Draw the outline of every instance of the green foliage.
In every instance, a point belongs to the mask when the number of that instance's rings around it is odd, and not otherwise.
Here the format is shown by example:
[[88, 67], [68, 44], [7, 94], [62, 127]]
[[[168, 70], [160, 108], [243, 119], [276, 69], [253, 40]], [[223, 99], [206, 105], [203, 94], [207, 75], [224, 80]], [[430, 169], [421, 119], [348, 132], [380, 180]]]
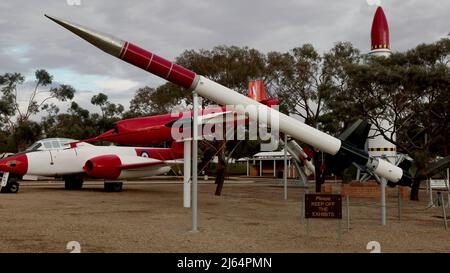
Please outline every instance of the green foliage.
[[17, 73], [5, 73], [4, 75], [0, 75], [0, 84], [1, 88], [2, 96], [0, 100], [0, 111], [1, 119], [3, 123], [9, 122], [11, 116], [15, 115], [16, 110], [15, 106], [16, 94], [17, 86], [18, 86], [24, 83], [25, 79], [21, 74]]
[[[246, 175], [247, 173], [247, 167], [245, 162], [243, 163], [239, 163], [241, 162], [237, 163], [232, 163], [228, 164], [227, 169], [227, 174], [228, 176], [235, 175]], [[212, 175], [216, 175], [216, 171], [217, 165], [216, 163], [211, 163], [209, 166], [207, 174]]]
[[137, 90], [135, 95], [130, 102], [130, 110], [128, 114], [130, 116], [136, 117], [141, 116], [146, 116], [163, 114], [172, 112], [172, 110], [184, 100], [189, 100], [187, 97], [189, 96], [188, 92], [183, 91], [182, 89], [171, 83], [167, 83], [162, 85], [155, 89], [147, 86]]
[[146, 86], [138, 89], [130, 102], [130, 113], [132, 113], [136, 115], [137, 116], [141, 116], [150, 115], [153, 113], [154, 105], [152, 98], [152, 94], [156, 91], [153, 88]]
[[76, 91], [72, 86], [63, 84], [56, 88], [51, 88], [50, 91], [52, 98], [56, 98], [57, 100], [62, 101], [72, 100]]
[[302, 117], [306, 123], [314, 127], [319, 126], [320, 129], [328, 131], [332, 134], [337, 134], [342, 128], [341, 124], [330, 120], [330, 110], [327, 106], [330, 99], [336, 88], [347, 88], [344, 84], [346, 75], [343, 68], [346, 65], [350, 63], [357, 63], [360, 58], [359, 51], [353, 47], [351, 43], [339, 42], [328, 52], [322, 55], [317, 52], [312, 45], [308, 44], [293, 49], [286, 53], [272, 52], [268, 53], [268, 67], [270, 88], [275, 89], [280, 101], [280, 106], [281, 110]]
[[98, 93], [100, 94], [95, 95], [91, 98], [91, 102], [94, 106], [95, 105], [102, 107], [106, 104], [108, 100], [108, 96], [102, 93]]
[[53, 76], [50, 75], [46, 70], [42, 69], [39, 69], [35, 71], [35, 77], [37, 81], [37, 84], [41, 86], [46, 86], [51, 84], [53, 80]]
[[177, 63], [195, 71], [195, 72], [241, 93], [246, 94], [249, 80], [262, 79], [266, 76], [267, 66], [266, 56], [257, 50], [246, 47], [226, 46], [218, 46], [210, 50], [206, 50], [202, 49], [197, 51], [193, 50], [184, 51], [177, 59]]
[[[10, 133], [6, 139], [7, 147], [13, 152], [24, 147], [38, 138], [42, 136], [42, 129], [47, 127], [46, 122], [54, 122], [54, 114], [50, 116], [40, 124], [29, 119], [38, 113], [41, 109], [52, 114], [60, 110], [53, 104], [48, 104], [48, 100], [55, 99], [61, 101], [65, 101], [70, 100], [74, 97], [75, 89], [68, 85], [62, 85], [51, 87], [53, 83], [53, 76], [43, 69], [39, 69], [35, 71], [35, 86], [31, 91], [25, 107], [26, 111], [18, 103], [24, 97], [17, 95], [23, 92], [18, 88], [25, 83], [25, 77], [18, 73], [6, 73], [0, 76], [0, 89], [1, 93], [0, 102], [0, 114], [1, 130]], [[42, 91], [43, 87], [51, 88]]]

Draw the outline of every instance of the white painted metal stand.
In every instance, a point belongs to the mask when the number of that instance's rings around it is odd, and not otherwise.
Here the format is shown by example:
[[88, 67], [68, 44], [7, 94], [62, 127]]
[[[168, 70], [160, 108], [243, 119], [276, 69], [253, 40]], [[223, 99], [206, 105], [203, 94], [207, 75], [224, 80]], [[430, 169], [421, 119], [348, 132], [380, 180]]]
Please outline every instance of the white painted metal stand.
[[288, 135], [284, 134], [284, 173], [283, 178], [284, 176], [284, 200], [287, 200], [287, 136]]
[[386, 188], [387, 182], [385, 178], [381, 178], [381, 222], [382, 226], [385, 226], [386, 224]]
[[381, 222], [382, 226], [385, 226], [387, 217], [386, 216], [386, 192], [387, 180], [384, 178], [380, 178], [378, 175], [374, 174], [373, 175], [375, 178], [380, 184], [380, 197], [381, 217]]
[[191, 207], [191, 144], [192, 146], [191, 140], [184, 140], [184, 162], [183, 183], [183, 205], [186, 209]]
[[433, 190], [431, 186], [431, 179], [428, 179], [427, 182], [428, 201], [428, 206], [426, 207], [430, 208], [435, 207], [433, 199]]
[[193, 128], [192, 151], [192, 232], [198, 232], [198, 220], [197, 213], [198, 215], [197, 206], [197, 198], [198, 188], [197, 186], [198, 174], [198, 118], [199, 103], [198, 102], [198, 96], [195, 91], [193, 94]]

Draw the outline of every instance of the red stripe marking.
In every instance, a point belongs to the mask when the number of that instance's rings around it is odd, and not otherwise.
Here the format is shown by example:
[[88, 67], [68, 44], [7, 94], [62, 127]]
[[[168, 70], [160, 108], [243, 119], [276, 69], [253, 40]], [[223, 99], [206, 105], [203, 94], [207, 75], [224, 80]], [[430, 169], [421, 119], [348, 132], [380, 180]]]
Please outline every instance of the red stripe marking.
[[167, 78], [168, 81], [175, 83], [185, 88], [190, 88], [196, 76], [194, 72], [176, 64], [175, 63], [172, 69], [172, 72]]
[[151, 64], [148, 71], [149, 71], [165, 79], [166, 79], [172, 65], [173, 65], [172, 62], [169, 61], [156, 55], [155, 55]]
[[145, 70], [148, 71], [149, 68], [153, 60], [154, 54], [152, 54], [152, 55]]
[[129, 43], [127, 42], [125, 42], [125, 43], [121, 50], [120, 55], [119, 54], [120, 59], [123, 59], [123, 57], [125, 53], [128, 49], [128, 47]]
[[166, 77], [164, 78], [167, 79], [169, 77], [172, 71], [174, 64], [175, 63], [172, 63], [168, 73]]
[[152, 73], [173, 83], [185, 88], [190, 88], [196, 76], [194, 72], [182, 67], [167, 60], [155, 54], [149, 52], [133, 44], [127, 43], [124, 51], [122, 59], [127, 62], [145, 70]]
[[152, 55], [153, 54], [140, 48], [130, 43], [127, 50], [125, 52], [124, 57], [123, 59], [128, 62], [143, 69], [145, 69]]

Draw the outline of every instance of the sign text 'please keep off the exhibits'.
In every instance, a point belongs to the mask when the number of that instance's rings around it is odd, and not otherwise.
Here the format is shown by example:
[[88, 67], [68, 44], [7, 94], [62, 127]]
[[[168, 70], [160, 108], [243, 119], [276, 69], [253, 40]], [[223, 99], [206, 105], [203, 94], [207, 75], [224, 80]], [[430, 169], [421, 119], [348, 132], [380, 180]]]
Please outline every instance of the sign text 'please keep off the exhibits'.
[[342, 219], [342, 196], [334, 194], [305, 194], [305, 218], [327, 218]]

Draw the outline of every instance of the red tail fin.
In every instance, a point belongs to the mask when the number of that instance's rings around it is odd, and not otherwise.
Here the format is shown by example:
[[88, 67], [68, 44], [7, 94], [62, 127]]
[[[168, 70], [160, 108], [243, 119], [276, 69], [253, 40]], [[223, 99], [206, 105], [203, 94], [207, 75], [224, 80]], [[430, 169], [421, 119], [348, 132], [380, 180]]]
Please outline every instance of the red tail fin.
[[276, 99], [268, 99], [263, 80], [253, 80], [249, 82], [248, 91], [248, 97], [249, 97], [253, 99], [270, 107], [274, 105], [278, 105], [278, 100]]
[[259, 102], [266, 100], [267, 100], [267, 96], [263, 80], [251, 80], [248, 87], [248, 96], [253, 99]]

